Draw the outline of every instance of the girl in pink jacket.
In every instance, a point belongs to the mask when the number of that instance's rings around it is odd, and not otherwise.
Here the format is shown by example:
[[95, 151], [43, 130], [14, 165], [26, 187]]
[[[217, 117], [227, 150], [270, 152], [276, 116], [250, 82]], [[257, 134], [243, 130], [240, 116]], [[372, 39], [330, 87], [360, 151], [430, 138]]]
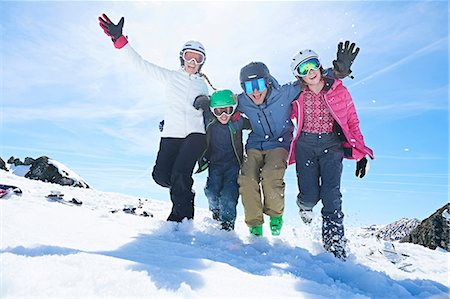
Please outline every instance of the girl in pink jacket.
[[343, 217], [340, 184], [343, 167], [343, 158], [355, 159], [357, 163], [356, 176], [363, 178], [365, 174], [365, 169], [367, 162], [366, 155], [373, 159], [373, 151], [365, 145], [363, 137], [359, 128], [359, 120], [351, 96], [340, 80], [322, 76], [323, 70], [317, 54], [311, 50], [302, 50], [295, 55], [291, 64], [292, 71], [302, 85], [302, 91], [298, 99], [292, 103], [291, 117], [296, 125], [296, 134], [291, 144], [289, 163], [296, 163], [296, 168], [299, 192], [297, 200], [302, 220], [308, 224], [312, 219], [312, 209], [321, 199], [323, 206], [321, 213], [323, 218], [322, 231], [323, 248], [341, 259], [346, 259]]

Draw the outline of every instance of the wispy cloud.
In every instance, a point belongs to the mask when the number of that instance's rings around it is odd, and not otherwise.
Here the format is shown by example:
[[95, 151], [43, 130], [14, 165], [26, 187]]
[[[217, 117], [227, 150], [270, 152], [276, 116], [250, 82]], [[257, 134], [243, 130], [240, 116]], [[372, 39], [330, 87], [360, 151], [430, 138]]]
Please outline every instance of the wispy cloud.
[[[350, 88], [358, 85], [366, 83], [367, 81], [393, 71], [401, 66], [414, 61], [418, 61], [420, 56], [426, 55], [431, 53], [437, 50], [442, 50], [443, 48], [448, 46], [448, 37], [446, 36], [437, 40], [426, 46], [415, 51], [406, 57], [402, 58], [397, 61], [392, 63], [392, 62], [388, 65], [366, 77], [361, 79], [354, 83], [349, 85]], [[441, 65], [443, 68], [448, 67], [448, 65]], [[418, 63], [421, 64], [426, 65], [426, 62]], [[426, 70], [429, 66], [425, 66]]]
[[431, 111], [448, 110], [448, 106], [443, 97], [441, 100], [432, 100], [422, 101], [415, 98], [412, 100], [408, 98], [401, 98], [387, 104], [371, 103], [364, 103], [362, 104], [358, 103], [358, 111], [365, 113], [371, 113], [385, 119], [386, 118], [395, 116], [397, 118], [404, 118], [412, 116], [410, 115], [422, 114]]
[[162, 115], [157, 105], [150, 107], [150, 103], [147, 107], [142, 108], [136, 107], [125, 108], [125, 102], [122, 107], [105, 107], [90, 103], [86, 103], [84, 104], [74, 104], [59, 106], [52, 105], [41, 107], [22, 108], [18, 107], [7, 107], [3, 108], [4, 118], [5, 122], [20, 122], [36, 120], [70, 121], [77, 120], [84, 121], [88, 120], [95, 121], [101, 121], [107, 119], [114, 119], [119, 120], [124, 119], [137, 121], [145, 118], [151, 118]]

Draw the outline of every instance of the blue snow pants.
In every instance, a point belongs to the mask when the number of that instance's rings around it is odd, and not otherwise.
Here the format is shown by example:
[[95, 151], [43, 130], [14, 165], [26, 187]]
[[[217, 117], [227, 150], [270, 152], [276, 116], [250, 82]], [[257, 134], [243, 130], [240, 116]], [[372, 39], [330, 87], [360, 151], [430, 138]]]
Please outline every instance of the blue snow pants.
[[301, 132], [296, 144], [295, 157], [299, 193], [297, 197], [297, 204], [300, 210], [312, 210], [315, 205], [321, 200], [323, 205], [322, 211], [323, 223], [322, 232], [324, 237], [333, 236], [344, 237], [342, 204], [340, 187], [343, 164], [344, 151], [339, 138], [335, 133], [324, 133], [320, 134]]
[[231, 164], [219, 165], [210, 165], [208, 169], [209, 172], [206, 185], [204, 191], [209, 203], [209, 208], [211, 212], [216, 213], [219, 217], [219, 221], [230, 224], [233, 229], [236, 218], [236, 207], [238, 202], [239, 192], [239, 187], [237, 181], [240, 168], [238, 163], [229, 163]]

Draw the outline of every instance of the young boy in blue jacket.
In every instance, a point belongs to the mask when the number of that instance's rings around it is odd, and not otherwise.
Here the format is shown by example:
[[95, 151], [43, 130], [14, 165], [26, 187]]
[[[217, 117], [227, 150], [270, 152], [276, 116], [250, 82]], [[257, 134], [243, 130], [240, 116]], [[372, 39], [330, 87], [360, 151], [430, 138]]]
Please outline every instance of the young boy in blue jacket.
[[215, 91], [210, 98], [206, 96], [198, 96], [194, 102], [194, 107], [198, 109], [203, 109], [205, 118], [207, 146], [202, 156], [198, 162], [198, 173], [208, 168], [208, 173], [207, 182], [204, 190], [209, 203], [209, 208], [212, 213], [213, 219], [221, 222], [222, 229], [229, 231], [234, 229], [236, 217], [236, 207], [238, 202], [239, 192], [239, 187], [237, 181], [243, 158], [242, 128], [249, 129], [250, 127], [248, 120], [242, 118], [236, 110], [237, 105], [236, 96], [229, 89]]

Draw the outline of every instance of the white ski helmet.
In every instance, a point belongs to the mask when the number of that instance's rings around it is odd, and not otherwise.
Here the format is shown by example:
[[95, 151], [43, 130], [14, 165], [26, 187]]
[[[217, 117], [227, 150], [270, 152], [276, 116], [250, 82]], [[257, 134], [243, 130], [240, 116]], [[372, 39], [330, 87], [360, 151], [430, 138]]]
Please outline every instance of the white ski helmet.
[[299, 51], [293, 56], [290, 66], [290, 68], [294, 76], [298, 76], [297, 69], [300, 64], [305, 61], [311, 58], [315, 58], [319, 59], [319, 57], [317, 53], [312, 50], [308, 49], [303, 50]]
[[183, 46], [181, 50], [182, 52], [186, 50], [192, 50], [200, 52], [204, 55], [206, 55], [204, 46], [200, 42], [191, 40], [191, 41], [186, 42]]
[[203, 44], [197, 41], [192, 40], [187, 42], [182, 46], [182, 48], [179, 54], [180, 61], [182, 67], [184, 64], [183, 55], [184, 51], [189, 50], [191, 50], [199, 52], [203, 54], [204, 58], [203, 63], [200, 65], [203, 65], [206, 59], [206, 53]]

